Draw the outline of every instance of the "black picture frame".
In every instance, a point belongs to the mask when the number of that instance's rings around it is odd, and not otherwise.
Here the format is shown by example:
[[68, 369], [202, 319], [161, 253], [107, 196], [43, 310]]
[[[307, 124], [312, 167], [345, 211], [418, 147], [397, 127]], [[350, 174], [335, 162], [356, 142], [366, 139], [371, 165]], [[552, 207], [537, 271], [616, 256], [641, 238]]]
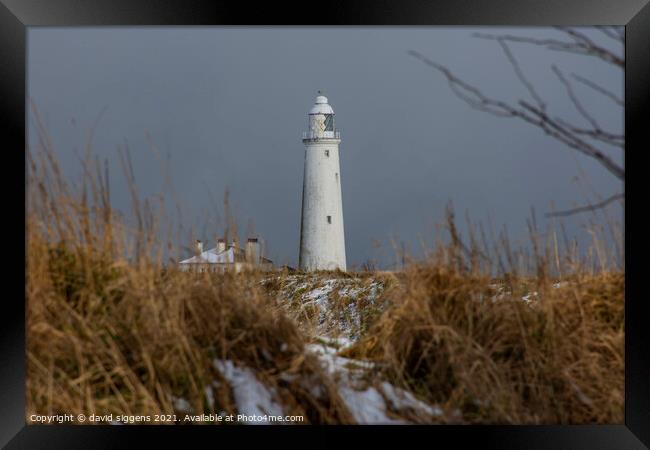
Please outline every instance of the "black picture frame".
[[[1, 398], [0, 443], [9, 448], [125, 448], [144, 435], [150, 448], [155, 440], [185, 446], [200, 433], [220, 446], [221, 439], [234, 437], [242, 448], [251, 437], [282, 438], [282, 445], [318, 446], [337, 445], [360, 431], [386, 443], [392, 440], [396, 444], [422, 442], [432, 446], [447, 441], [457, 447], [470, 444], [481, 448], [574, 449], [633, 449], [650, 447], [650, 337], [645, 323], [644, 260], [648, 246], [642, 230], [633, 233], [632, 226], [642, 227], [645, 187], [640, 184], [641, 156], [647, 148], [648, 107], [650, 96], [650, 7], [647, 0], [448, 0], [426, 1], [349, 0], [331, 2], [318, 10], [308, 3], [279, 5], [274, 2], [220, 2], [199, 0], [86, 0], [0, 0], [0, 116], [4, 169], [0, 180], [4, 203], [10, 203], [12, 215], [5, 214], [3, 242], [12, 252], [6, 255], [2, 304], [3, 327], [0, 342], [2, 358], [0, 362]], [[625, 425], [550, 426], [312, 427], [256, 427], [254, 434], [250, 427], [54, 426], [25, 424], [25, 294], [22, 281], [26, 273], [18, 258], [25, 255], [24, 241], [19, 240], [25, 220], [25, 197], [17, 194], [25, 185], [25, 155], [19, 148], [26, 149], [26, 44], [28, 27], [49, 26], [121, 26], [149, 25], [453, 25], [547, 26], [556, 25], [623, 25], [626, 30], [625, 106], [626, 158], [625, 240], [626, 256], [625, 353]]]

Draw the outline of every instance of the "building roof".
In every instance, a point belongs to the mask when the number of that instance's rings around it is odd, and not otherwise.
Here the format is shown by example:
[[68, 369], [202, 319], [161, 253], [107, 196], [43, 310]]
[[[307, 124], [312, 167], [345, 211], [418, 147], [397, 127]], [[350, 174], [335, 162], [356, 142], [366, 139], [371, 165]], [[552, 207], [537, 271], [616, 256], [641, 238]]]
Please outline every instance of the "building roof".
[[[180, 261], [179, 264], [222, 264], [240, 262], [246, 262], [245, 250], [231, 245], [229, 248], [221, 252], [220, 253], [216, 247], [202, 252], [200, 255], [196, 255], [190, 258]], [[272, 261], [261, 256], [261, 263], [271, 263]]]

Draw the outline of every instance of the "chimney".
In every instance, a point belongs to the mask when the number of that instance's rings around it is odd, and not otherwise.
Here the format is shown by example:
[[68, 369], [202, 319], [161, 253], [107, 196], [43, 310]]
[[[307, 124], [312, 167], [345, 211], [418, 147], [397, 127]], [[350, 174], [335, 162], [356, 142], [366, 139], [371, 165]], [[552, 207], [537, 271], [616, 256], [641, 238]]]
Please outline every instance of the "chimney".
[[196, 240], [196, 249], [198, 254], [200, 255], [203, 251], [203, 244], [201, 240]]
[[246, 261], [256, 265], [260, 263], [261, 256], [260, 253], [260, 244], [257, 238], [249, 238], [247, 241], [245, 251]]
[[226, 250], [226, 240], [223, 238], [219, 238], [217, 241], [217, 251], [220, 253]]

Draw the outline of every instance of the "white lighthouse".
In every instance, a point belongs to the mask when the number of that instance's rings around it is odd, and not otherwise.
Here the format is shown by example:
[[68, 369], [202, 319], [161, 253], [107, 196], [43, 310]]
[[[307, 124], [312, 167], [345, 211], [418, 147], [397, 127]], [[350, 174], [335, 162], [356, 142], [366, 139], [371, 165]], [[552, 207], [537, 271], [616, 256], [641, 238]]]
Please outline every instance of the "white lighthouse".
[[302, 211], [299, 260], [300, 270], [346, 270], [346, 259], [339, 156], [340, 135], [335, 126], [333, 109], [328, 103], [328, 99], [319, 92], [314, 105], [308, 113], [308, 131], [302, 133], [305, 146], [305, 158], [302, 201]]

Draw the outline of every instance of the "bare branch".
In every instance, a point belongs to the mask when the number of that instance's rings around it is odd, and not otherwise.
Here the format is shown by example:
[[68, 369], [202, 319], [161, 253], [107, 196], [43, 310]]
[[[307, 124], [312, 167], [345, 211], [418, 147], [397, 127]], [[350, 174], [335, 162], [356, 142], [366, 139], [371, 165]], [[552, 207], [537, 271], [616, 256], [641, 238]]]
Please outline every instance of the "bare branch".
[[610, 51], [599, 46], [582, 34], [569, 29], [559, 28], [571, 37], [574, 41], [564, 41], [557, 39], [543, 39], [511, 35], [497, 35], [481, 33], [475, 33], [474, 36], [479, 38], [491, 40], [501, 40], [511, 42], [531, 44], [544, 47], [550, 50], [597, 57], [609, 63], [622, 67], [624, 67], [624, 59], [615, 54]]
[[[459, 78], [448, 68], [427, 58], [417, 51], [411, 50], [407, 53], [443, 74], [446, 78], [454, 94], [475, 109], [503, 117], [517, 117], [541, 129], [550, 136], [570, 147], [596, 160], [607, 170], [623, 181], [625, 174], [624, 168], [618, 164], [593, 144], [593, 140], [599, 141], [609, 145], [624, 147], [624, 136], [604, 131], [582, 105], [576, 96], [571, 85], [564, 75], [554, 66], [554, 71], [567, 90], [576, 108], [592, 125], [593, 129], [582, 128], [570, 124], [559, 118], [552, 118], [545, 112], [545, 104], [525, 77], [509, 48], [504, 40], [515, 40], [507, 37], [486, 35], [491, 38], [498, 40], [521, 82], [525, 85], [538, 106], [534, 106], [522, 100], [516, 105], [489, 97], [476, 87]], [[574, 39], [579, 40], [585, 40], [579, 32]]]
[[598, 57], [606, 61], [624, 68], [624, 60], [620, 57], [612, 52], [596, 44], [584, 34], [574, 29], [562, 27], [558, 27], [558, 29], [573, 38], [578, 44], [582, 44], [585, 52], [585, 54], [590, 54]]
[[557, 117], [556, 120], [564, 127], [569, 129], [574, 134], [586, 136], [612, 146], [620, 147], [624, 152], [625, 143], [625, 139], [624, 135], [611, 133], [598, 129], [589, 129], [578, 127], [567, 122]]
[[542, 111], [523, 101], [520, 101], [520, 105], [531, 113], [539, 118], [539, 126], [550, 135], [556, 138], [567, 145], [590, 157], [594, 158], [619, 179], [624, 180], [625, 170], [617, 164], [610, 158], [601, 151], [592, 145], [578, 137], [569, 130], [558, 123], [557, 120], [553, 120]]
[[479, 38], [489, 40], [496, 40], [500, 39], [506, 41], [520, 43], [526, 43], [546, 47], [547, 49], [561, 51], [571, 51], [576, 45], [571, 42], [562, 41], [555, 39], [543, 39], [511, 35], [498, 35], [482, 33], [474, 33], [473, 36]]
[[600, 127], [596, 120], [587, 112], [575, 94], [571, 85], [557, 66], [552, 65], [552, 69], [560, 81], [565, 87], [571, 101], [575, 107], [578, 112], [591, 124], [594, 129], [600, 129]]
[[568, 216], [582, 212], [593, 211], [604, 208], [611, 203], [619, 199], [624, 199], [624, 193], [619, 193], [609, 197], [601, 202], [595, 204], [591, 204], [567, 210], [556, 212], [546, 213], [545, 216], [548, 217], [555, 217]]
[[446, 77], [451, 88], [455, 94], [473, 108], [499, 116], [508, 117], [515, 115], [514, 109], [509, 105], [503, 102], [488, 98], [478, 89], [457, 77], [446, 67], [429, 59], [417, 51], [411, 50], [407, 53], [442, 73]]
[[609, 26], [596, 26], [597, 29], [607, 36], [619, 42], [624, 43], [624, 32], [619, 30], [623, 27]]
[[621, 106], [625, 106], [623, 100], [618, 97], [610, 91], [609, 91], [590, 80], [589, 80], [574, 73], [572, 73], [572, 77], [577, 81], [608, 97]]
[[516, 74], [519, 79], [529, 92], [532, 98], [535, 100], [542, 110], [545, 110], [546, 106], [543, 101], [537, 93], [533, 86], [528, 80], [523, 73], [519, 64], [513, 55], [505, 41], [506, 40], [501, 39], [496, 40], [501, 46]]

